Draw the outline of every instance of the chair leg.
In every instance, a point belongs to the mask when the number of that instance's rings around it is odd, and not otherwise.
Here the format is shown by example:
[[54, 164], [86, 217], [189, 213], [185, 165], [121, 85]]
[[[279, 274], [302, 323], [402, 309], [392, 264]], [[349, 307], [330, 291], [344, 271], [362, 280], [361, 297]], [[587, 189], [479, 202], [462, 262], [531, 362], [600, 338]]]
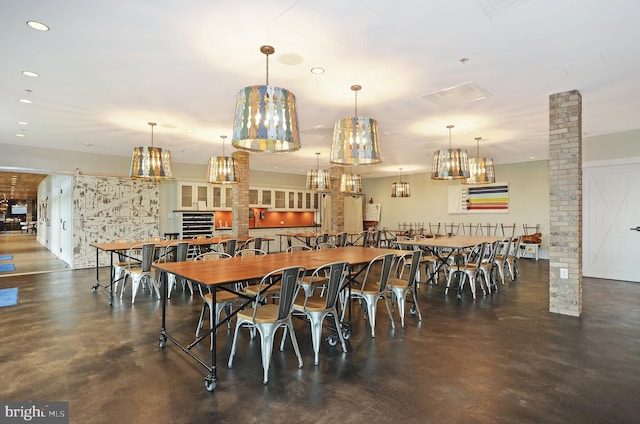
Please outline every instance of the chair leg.
[[371, 299], [364, 298], [366, 303], [368, 318], [371, 329], [371, 336], [375, 338], [375, 333], [376, 307], [376, 301], [373, 299], [369, 300]]
[[343, 351], [343, 352], [347, 352], [346, 344], [342, 333], [340, 323], [338, 319], [338, 317], [337, 310], [334, 309], [331, 313], [334, 319], [334, 322], [336, 327], [336, 331], [340, 340]]
[[420, 310], [418, 306], [418, 303], [416, 294], [415, 290], [410, 290], [413, 297], [413, 300], [416, 313], [418, 317], [419, 322], [422, 322], [422, 319]]
[[[393, 329], [395, 329], [395, 324], [391, 310], [390, 306], [389, 305], [388, 300], [386, 296], [383, 296], [386, 308], [391, 322], [392, 328]], [[401, 306], [404, 308], [404, 305]]]
[[239, 318], [236, 322], [236, 326], [234, 335], [231, 349], [228, 362], [228, 368], [232, 368], [233, 366], [233, 360], [235, 355], [236, 349], [237, 339], [239, 330], [242, 323], [240, 319]]
[[322, 327], [322, 323], [324, 318], [321, 314], [317, 313], [309, 313], [308, 316], [310, 320], [311, 329], [312, 337], [312, 344], [314, 352], [314, 363], [316, 366], [319, 362], [319, 350], [321, 341]]
[[291, 335], [292, 343], [295, 352], [298, 360], [298, 368], [302, 368], [303, 367], [303, 363], [298, 344], [296, 336], [293, 327], [293, 323], [291, 317], [292, 316], [289, 316], [288, 321], [286, 325], [289, 327]]
[[[263, 383], [266, 384], [268, 383], [268, 374], [273, 347], [273, 338], [275, 331], [277, 327], [273, 326], [269, 326], [268, 328], [264, 328], [260, 325], [256, 326], [261, 336], [261, 351], [263, 370]], [[292, 334], [292, 338], [294, 337]]]

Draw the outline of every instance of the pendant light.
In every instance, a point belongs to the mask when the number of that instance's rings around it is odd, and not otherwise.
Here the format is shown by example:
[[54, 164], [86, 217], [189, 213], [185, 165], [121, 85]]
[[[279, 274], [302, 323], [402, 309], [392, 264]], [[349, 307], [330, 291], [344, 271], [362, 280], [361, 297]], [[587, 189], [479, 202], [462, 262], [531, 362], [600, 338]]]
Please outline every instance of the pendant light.
[[448, 125], [449, 133], [449, 149], [441, 149], [434, 154], [433, 160], [432, 179], [439, 180], [449, 180], [467, 178], [470, 176], [468, 158], [466, 149], [455, 149], [451, 148], [451, 129], [455, 126], [451, 125]]
[[[400, 182], [392, 182], [392, 188], [391, 197], [410, 197], [410, 186], [409, 182], [402, 182], [402, 174], [400, 173]], [[400, 172], [401, 172], [403, 168], [399, 168]]]
[[238, 92], [233, 130], [232, 145], [239, 149], [258, 152], [272, 152], [279, 153], [299, 150], [301, 146], [299, 137], [298, 122], [295, 101], [295, 95], [286, 89], [269, 85], [269, 55], [275, 52], [274, 47], [265, 45], [260, 48], [261, 52], [266, 55], [266, 85], [254, 85], [245, 87]]
[[147, 146], [135, 147], [133, 152], [130, 172], [130, 176], [134, 178], [155, 179], [172, 179], [172, 170], [171, 155], [168, 150], [164, 150], [153, 145], [153, 129], [157, 124], [154, 122], [147, 122], [151, 129], [151, 146]]
[[222, 156], [213, 156], [208, 159], [207, 182], [215, 184], [233, 184], [238, 183], [236, 168], [236, 163], [234, 159], [225, 155], [225, 143], [226, 135], [221, 135], [222, 141]]
[[343, 173], [341, 177], [340, 192], [344, 194], [362, 194], [362, 180], [360, 174], [347, 173]]
[[377, 122], [374, 118], [358, 117], [357, 104], [357, 93], [363, 88], [359, 85], [354, 85], [350, 87], [355, 94], [355, 116], [336, 121], [334, 128], [333, 139], [330, 159], [330, 163], [344, 165], [368, 165], [381, 163]]
[[306, 187], [307, 190], [311, 190], [319, 192], [331, 192], [330, 176], [329, 171], [319, 168], [319, 157], [321, 153], [317, 152], [317, 166], [315, 170], [310, 170], [307, 172]]
[[464, 184], [487, 184], [495, 182], [495, 173], [492, 158], [480, 157], [479, 148], [479, 143], [482, 137], [476, 137], [475, 139], [477, 143], [477, 153], [475, 158], [470, 158], [469, 163], [470, 177], [463, 181]]

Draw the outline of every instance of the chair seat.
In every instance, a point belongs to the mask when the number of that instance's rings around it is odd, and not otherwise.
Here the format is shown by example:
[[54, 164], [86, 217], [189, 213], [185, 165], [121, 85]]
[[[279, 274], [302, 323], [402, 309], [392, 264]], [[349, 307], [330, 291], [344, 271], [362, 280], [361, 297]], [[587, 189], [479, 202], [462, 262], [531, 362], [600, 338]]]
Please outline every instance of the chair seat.
[[[280, 292], [280, 285], [277, 283], [262, 291], [263, 296], [264, 295], [271, 295], [276, 294]], [[259, 285], [251, 285], [244, 288], [245, 293], [252, 296], [257, 296], [258, 294]]]
[[380, 292], [379, 283], [367, 283], [364, 287], [360, 288], [353, 288], [352, 291], [352, 295], [353, 293], [357, 294], [372, 295], [374, 295]]
[[[312, 296], [307, 298], [306, 311], [313, 312], [320, 312], [326, 310], [326, 302], [327, 302], [326, 298], [317, 296]], [[294, 305], [294, 311], [305, 311], [304, 297], [301, 299], [297, 299]]]
[[[279, 305], [275, 304], [266, 304], [256, 308], [255, 317], [255, 323], [260, 324], [266, 324], [277, 321], [279, 308]], [[237, 314], [239, 319], [244, 319], [252, 322], [253, 318], [254, 309], [247, 309], [241, 311]]]
[[[216, 293], [216, 303], [230, 302], [236, 300], [240, 300], [240, 296], [226, 291], [221, 290]], [[204, 298], [207, 303], [212, 304], [213, 302], [213, 293], [205, 293]]]
[[389, 280], [389, 283], [388, 283], [391, 288], [405, 288], [409, 286], [409, 282], [406, 280], [398, 278], [394, 278]]

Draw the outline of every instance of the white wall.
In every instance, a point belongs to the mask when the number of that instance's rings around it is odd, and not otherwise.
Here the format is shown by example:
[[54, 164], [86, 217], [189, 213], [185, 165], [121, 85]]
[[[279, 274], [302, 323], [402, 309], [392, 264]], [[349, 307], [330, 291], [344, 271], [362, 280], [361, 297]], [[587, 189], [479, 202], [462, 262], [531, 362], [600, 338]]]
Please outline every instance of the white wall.
[[378, 226], [396, 230], [398, 223], [424, 223], [427, 227], [429, 222], [466, 223], [517, 224], [516, 235], [521, 233], [523, 224], [539, 225], [544, 238], [540, 257], [548, 258], [549, 224], [549, 180], [548, 161], [537, 161], [533, 162], [496, 166], [496, 182], [509, 184], [509, 213], [448, 214], [448, 187], [461, 182], [437, 181], [431, 179], [430, 173], [403, 175], [403, 180], [411, 183], [411, 198], [391, 198], [391, 183], [400, 179], [396, 177], [367, 179], [362, 182], [367, 201], [373, 197], [373, 202], [381, 204], [381, 220]]

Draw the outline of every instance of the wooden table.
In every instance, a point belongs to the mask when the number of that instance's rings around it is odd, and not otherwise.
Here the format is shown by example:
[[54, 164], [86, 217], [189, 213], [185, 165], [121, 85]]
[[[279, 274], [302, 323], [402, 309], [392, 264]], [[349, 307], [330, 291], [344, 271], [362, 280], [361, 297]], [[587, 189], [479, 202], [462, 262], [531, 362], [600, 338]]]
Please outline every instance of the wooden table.
[[[430, 278], [432, 284], [435, 284], [434, 277], [437, 272], [449, 259], [455, 253], [460, 253], [461, 250], [470, 248], [481, 243], [492, 243], [499, 240], [503, 240], [505, 237], [487, 236], [475, 236], [458, 235], [450, 236], [421, 238], [417, 240], [397, 240], [396, 243], [402, 246], [416, 246], [428, 250], [431, 254], [439, 259], [439, 265], [434, 271]], [[460, 297], [460, 292], [458, 289], [458, 297]]]
[[[399, 250], [356, 247], [351, 247], [270, 254], [266, 255], [237, 257], [212, 261], [197, 261], [173, 262], [154, 264], [154, 268], [175, 275], [212, 288], [213, 302], [216, 303], [216, 293], [224, 284], [261, 278], [272, 271], [285, 267], [296, 266], [304, 267], [308, 271], [312, 271], [328, 263], [340, 261], [348, 262], [351, 266], [367, 264], [377, 256], [390, 253], [398, 254]], [[162, 287], [162, 319], [160, 341], [160, 347], [164, 348], [168, 339], [208, 370], [209, 374], [205, 378], [205, 386], [209, 391], [213, 391], [218, 380], [216, 365], [216, 336], [217, 328], [228, 321], [229, 317], [216, 324], [213, 329], [208, 331], [191, 344], [185, 345], [167, 332], [166, 310], [167, 288], [166, 282]], [[191, 348], [209, 336], [213, 337], [213, 345], [210, 365], [192, 352]], [[226, 286], [224, 290], [230, 291]]]
[[[109, 289], [109, 304], [113, 306], [114, 294], [112, 289], [115, 282], [113, 278], [114, 262], [114, 256], [116, 253], [126, 251], [137, 245], [145, 243], [152, 243], [159, 247], [165, 247], [171, 244], [182, 242], [187, 242], [193, 245], [212, 245], [220, 243], [230, 239], [235, 239], [242, 243], [252, 237], [237, 237], [227, 236], [223, 237], [207, 238], [169, 240], [145, 241], [110, 242], [100, 243], [93, 243], [89, 245], [96, 249], [96, 283], [90, 288], [96, 292], [98, 288]], [[110, 254], [110, 280], [108, 285], [102, 285], [99, 276], [99, 254], [101, 250]]]

